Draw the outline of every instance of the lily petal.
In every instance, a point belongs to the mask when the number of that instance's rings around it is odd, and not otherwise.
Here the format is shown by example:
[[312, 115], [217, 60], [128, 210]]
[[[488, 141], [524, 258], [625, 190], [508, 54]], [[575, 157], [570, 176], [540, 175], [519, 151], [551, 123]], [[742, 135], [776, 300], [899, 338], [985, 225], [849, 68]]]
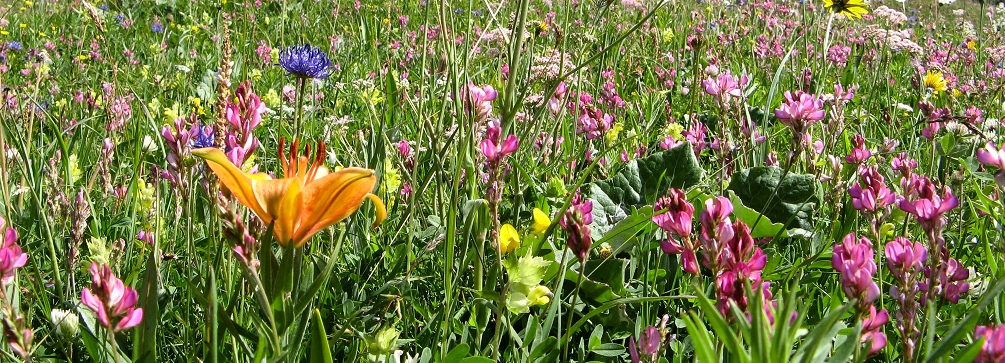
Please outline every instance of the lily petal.
[[374, 229], [378, 228], [387, 217], [387, 213], [385, 205], [381, 199], [377, 196], [371, 193], [372, 194], [367, 194], [366, 198], [370, 200], [374, 204], [375, 210], [375, 216], [376, 218], [371, 228]]
[[[274, 227], [273, 231], [280, 245], [286, 245], [291, 242], [303, 215], [303, 197], [302, 193], [303, 187], [303, 180], [299, 177], [275, 180], [255, 183], [256, 194], [262, 193], [261, 200], [265, 202], [266, 209], [274, 218]], [[298, 242], [296, 246], [302, 244]]]
[[255, 192], [253, 185], [255, 181], [263, 181], [264, 177], [260, 175], [255, 175], [246, 173], [232, 163], [220, 149], [216, 148], [201, 148], [192, 150], [192, 154], [206, 160], [208, 165], [220, 179], [222, 184], [244, 205], [250, 209], [267, 224], [271, 223], [273, 218], [262, 206]]
[[331, 174], [307, 184], [303, 190], [304, 213], [300, 224], [294, 236], [294, 240], [301, 243], [319, 231], [338, 222], [342, 221], [358, 209], [364, 198], [367, 198], [377, 181], [377, 177], [372, 170], [354, 167], [350, 167]]

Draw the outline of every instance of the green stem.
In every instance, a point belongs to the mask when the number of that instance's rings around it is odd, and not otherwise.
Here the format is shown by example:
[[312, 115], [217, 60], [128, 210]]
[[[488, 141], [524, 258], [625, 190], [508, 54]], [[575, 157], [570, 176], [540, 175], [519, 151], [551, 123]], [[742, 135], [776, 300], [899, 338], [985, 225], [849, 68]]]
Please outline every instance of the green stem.
[[306, 78], [302, 77], [298, 77], [298, 91], [295, 123], [294, 133], [291, 135], [294, 140], [299, 140], [302, 131], [303, 105], [303, 101], [305, 90]]
[[569, 362], [568, 356], [569, 344], [572, 338], [571, 330], [572, 322], [575, 317], [575, 307], [578, 302], [578, 298], [581, 286], [585, 273], [585, 260], [580, 260], [580, 269], [573, 295], [572, 303], [569, 312], [569, 318], [566, 325], [565, 332], [566, 338], [562, 340], [563, 354], [563, 362]]

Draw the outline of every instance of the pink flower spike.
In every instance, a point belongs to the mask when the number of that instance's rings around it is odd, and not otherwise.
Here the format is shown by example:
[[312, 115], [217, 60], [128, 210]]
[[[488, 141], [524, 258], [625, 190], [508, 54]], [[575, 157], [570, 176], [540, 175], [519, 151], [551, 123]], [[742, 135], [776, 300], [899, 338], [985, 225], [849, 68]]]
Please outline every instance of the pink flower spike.
[[81, 302], [95, 312], [98, 320], [102, 326], [115, 332], [125, 330], [137, 326], [142, 320], [143, 313], [142, 308], [135, 307], [138, 301], [138, 291], [124, 285], [122, 281], [115, 276], [109, 266], [92, 263], [90, 270], [93, 278], [91, 288], [84, 288], [81, 295]]
[[980, 163], [985, 165], [999, 168], [1000, 170], [1005, 171], [1005, 144], [1002, 144], [1002, 147], [995, 147], [994, 143], [988, 142], [984, 148], [976, 150], [976, 158]]

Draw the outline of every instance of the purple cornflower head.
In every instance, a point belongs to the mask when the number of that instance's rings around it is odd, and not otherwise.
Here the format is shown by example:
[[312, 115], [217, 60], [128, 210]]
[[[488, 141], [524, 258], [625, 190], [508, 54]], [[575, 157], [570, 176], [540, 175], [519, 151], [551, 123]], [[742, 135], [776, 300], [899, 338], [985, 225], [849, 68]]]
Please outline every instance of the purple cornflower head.
[[873, 249], [872, 244], [866, 237], [856, 238], [855, 233], [850, 233], [843, 239], [841, 244], [835, 244], [832, 259], [832, 267], [841, 274], [840, 280], [842, 284], [842, 289], [849, 298], [857, 299], [857, 306], [862, 309], [869, 305], [879, 297], [880, 293], [879, 285], [872, 279], [877, 269], [873, 256]]
[[861, 342], [869, 345], [869, 355], [876, 354], [886, 346], [888, 342], [885, 334], [882, 330], [882, 326], [886, 324], [889, 320], [889, 314], [885, 308], [877, 313], [875, 306], [869, 306], [869, 316], [863, 321], [862, 330]]
[[496, 163], [516, 151], [519, 145], [519, 141], [516, 135], [508, 135], [504, 141], [501, 136], [502, 129], [497, 120], [492, 120], [489, 125], [486, 132], [486, 139], [482, 140], [480, 146], [482, 154], [486, 157], [487, 161], [492, 163]]
[[308, 44], [289, 46], [281, 51], [279, 57], [279, 65], [283, 68], [290, 74], [300, 78], [308, 78], [325, 79], [329, 77], [331, 70], [332, 64], [328, 57], [328, 54], [319, 48], [316, 48]]
[[629, 350], [630, 358], [632, 363], [649, 362], [658, 362], [658, 357], [662, 343], [663, 338], [659, 329], [653, 326], [649, 326], [642, 331], [637, 341], [629, 338]]
[[15, 278], [17, 269], [25, 266], [28, 257], [17, 244], [18, 235], [15, 229], [7, 224], [4, 219], [0, 216], [0, 230], [3, 234], [3, 243], [0, 249], [0, 288], [5, 289]]
[[15, 41], [11, 41], [7, 43], [7, 48], [13, 50], [18, 51], [23, 50], [23, 46], [21, 42]]
[[200, 122], [196, 122], [190, 131], [191, 135], [191, 147], [193, 148], [216, 147], [215, 143], [213, 127], [209, 125], [204, 125]]
[[138, 300], [137, 291], [127, 286], [119, 279], [114, 274], [109, 266], [92, 263], [90, 270], [93, 278], [91, 287], [82, 289], [81, 302], [95, 312], [101, 325], [114, 332], [122, 331], [136, 326], [141, 322], [143, 315], [143, 309], [135, 306]]
[[1000, 170], [1005, 171], [1005, 143], [1003, 143], [1001, 147], [996, 147], [994, 143], [989, 141], [983, 149], [978, 149], [976, 152], [976, 159], [982, 164], [989, 166], [996, 167]]
[[870, 158], [872, 154], [871, 151], [866, 148], [865, 143], [865, 139], [860, 135], [854, 135], [852, 140], [855, 145], [850, 154], [846, 156], [845, 161], [850, 164], [860, 164], [864, 162]]
[[706, 93], [712, 96], [722, 105], [728, 104], [733, 97], [740, 98], [743, 96], [742, 90], [748, 82], [748, 78], [744, 75], [738, 78], [734, 77], [728, 69], [726, 72], [721, 73], [713, 79], [711, 77], [702, 81], [701, 85]]
[[916, 194], [914, 200], [908, 200], [907, 196], [898, 202], [899, 208], [904, 211], [915, 216], [915, 218], [924, 229], [929, 232], [939, 230], [944, 226], [945, 222], [943, 215], [952, 209], [958, 206], [959, 202], [956, 196], [952, 194], [951, 190], [947, 187], [942, 196], [937, 195], [935, 187], [927, 177], [920, 176], [914, 184], [912, 194]]
[[155, 17], [153, 21], [151, 23], [151, 31], [155, 33], [163, 33], [164, 31], [163, 25], [160, 19], [156, 17]]
[[[945, 300], [954, 304], [958, 302], [961, 294], [968, 292], [970, 287], [967, 281], [969, 278], [969, 269], [965, 268], [959, 261], [953, 258], [949, 258], [942, 267], [943, 272], [936, 275], [935, 278], [936, 287], [933, 293], [937, 296], [942, 296]], [[932, 273], [931, 267], [925, 268], [925, 275], [926, 279], [919, 285], [921, 292], [929, 293], [929, 287], [927, 281], [930, 281]]]
[[573, 197], [570, 206], [559, 221], [560, 226], [567, 232], [569, 236], [567, 242], [568, 248], [573, 251], [581, 263], [585, 263], [592, 245], [592, 239], [589, 226], [593, 220], [592, 212], [593, 206], [592, 201], [586, 199], [577, 191]]
[[810, 126], [824, 119], [826, 113], [823, 109], [823, 101], [813, 95], [798, 90], [794, 92], [785, 91], [784, 95], [785, 101], [773, 112], [780, 122], [792, 128], [793, 132], [798, 135], [805, 133]]
[[665, 213], [657, 214], [652, 217], [653, 222], [667, 232], [682, 237], [690, 236], [692, 229], [692, 221], [695, 209], [693, 205], [688, 202], [686, 194], [682, 189], [671, 188], [666, 196], [659, 198], [654, 205], [654, 210], [659, 211], [667, 210]]
[[975, 328], [974, 337], [976, 339], [984, 338], [982, 349], [974, 361], [974, 363], [997, 363], [1005, 361], [1005, 324], [994, 326], [979, 326]]
[[849, 190], [853, 205], [856, 210], [867, 212], [871, 214], [881, 213], [896, 201], [896, 195], [886, 186], [884, 178], [876, 166], [860, 167], [859, 179]]

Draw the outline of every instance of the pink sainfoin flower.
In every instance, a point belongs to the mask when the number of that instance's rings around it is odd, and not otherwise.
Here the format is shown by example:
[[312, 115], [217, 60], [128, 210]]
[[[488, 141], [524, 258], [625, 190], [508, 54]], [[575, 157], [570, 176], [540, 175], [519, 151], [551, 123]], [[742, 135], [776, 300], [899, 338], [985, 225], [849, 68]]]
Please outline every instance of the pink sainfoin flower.
[[849, 190], [853, 205], [856, 210], [867, 212], [871, 214], [881, 213], [895, 202], [896, 196], [886, 185], [884, 178], [876, 166], [870, 166], [860, 169], [859, 179]]
[[823, 101], [811, 94], [798, 91], [792, 92], [786, 91], [784, 95], [785, 100], [774, 113], [780, 122], [792, 128], [793, 132], [798, 135], [805, 133], [810, 126], [824, 119], [826, 113], [823, 108]]
[[122, 281], [115, 276], [109, 266], [92, 263], [90, 269], [93, 279], [91, 287], [83, 289], [81, 299], [82, 303], [94, 311], [100, 324], [114, 332], [121, 331], [137, 326], [141, 322], [143, 315], [143, 310], [135, 306], [138, 300], [138, 295], [135, 289], [125, 286]]
[[492, 103], [498, 96], [498, 92], [490, 85], [478, 86], [473, 83], [468, 83], [466, 88], [467, 92], [466, 105], [468, 109], [478, 120], [483, 122], [488, 120], [491, 116], [493, 108]]
[[733, 206], [728, 198], [720, 196], [705, 201], [705, 209], [700, 213], [699, 218], [701, 225], [701, 231], [698, 237], [703, 253], [702, 264], [707, 268], [714, 271], [718, 270], [718, 255], [725, 243], [734, 238], [734, 231], [732, 223], [729, 217], [733, 210]]
[[937, 193], [934, 186], [929, 179], [922, 176], [918, 178], [916, 183], [912, 188], [916, 195], [914, 200], [902, 199], [898, 202], [899, 208], [908, 213], [914, 215], [915, 218], [924, 229], [930, 232], [940, 230], [944, 226], [945, 222], [943, 215], [960, 204], [957, 198], [946, 186], [946, 190], [941, 197]]
[[899, 307], [896, 315], [896, 326], [900, 334], [905, 356], [912, 356], [917, 345], [918, 331], [916, 323], [918, 315], [920, 284], [928, 254], [927, 249], [919, 242], [912, 242], [903, 237], [898, 237], [885, 245], [885, 254], [887, 258], [887, 266], [895, 281], [890, 287], [889, 292]]
[[839, 272], [843, 290], [849, 298], [857, 299], [857, 305], [861, 312], [880, 296], [880, 288], [873, 279], [877, 269], [873, 256], [873, 249], [872, 244], [866, 237], [856, 238], [855, 234], [851, 233], [844, 238], [841, 244], [835, 244], [832, 259], [832, 267]]
[[629, 349], [630, 359], [632, 363], [649, 362], [659, 362], [658, 357], [662, 343], [662, 334], [656, 327], [650, 326], [645, 328], [638, 338], [637, 342], [633, 339], [629, 339]]
[[[762, 281], [761, 274], [766, 264], [767, 258], [761, 249], [755, 245], [748, 226], [741, 221], [730, 227], [734, 232], [729, 240], [725, 241], [719, 255], [718, 267], [722, 271], [716, 275], [715, 283], [717, 294], [719, 298], [718, 305], [719, 311], [724, 315], [728, 314], [730, 301], [734, 303], [745, 312], [750, 301], [746, 293], [745, 285], [749, 283], [755, 294], [760, 294], [764, 302], [770, 301], [771, 297], [768, 283]], [[765, 304], [764, 307], [769, 317], [773, 319], [770, 308], [771, 304]]]
[[982, 164], [998, 168], [1000, 170], [1005, 171], [1005, 143], [1003, 143], [1001, 147], [996, 147], [993, 142], [988, 142], [985, 147], [976, 151], [976, 159]]
[[872, 154], [871, 151], [866, 148], [865, 143], [865, 139], [860, 135], [855, 135], [853, 138], [853, 142], [855, 145], [850, 154], [846, 156], [845, 161], [850, 164], [860, 164], [864, 162], [870, 158]]
[[969, 269], [965, 268], [959, 261], [953, 258], [949, 258], [940, 268], [943, 272], [936, 275], [934, 279], [936, 287], [933, 291], [929, 291], [929, 287], [927, 281], [931, 281], [932, 277], [931, 268], [926, 268], [925, 273], [925, 282], [919, 283], [920, 291], [938, 296], [942, 296], [945, 300], [954, 304], [959, 302], [960, 295], [969, 291], [969, 284], [967, 281], [969, 278]]
[[592, 213], [593, 205], [592, 201], [585, 199], [577, 190], [571, 201], [571, 205], [559, 221], [560, 226], [568, 233], [567, 247], [577, 256], [581, 263], [585, 263], [592, 245], [592, 239], [589, 226], [593, 221], [593, 217]]
[[680, 237], [689, 236], [692, 230], [692, 221], [695, 209], [693, 205], [687, 201], [686, 194], [683, 190], [672, 188], [669, 191], [667, 196], [659, 198], [654, 205], [654, 210], [659, 211], [666, 210], [666, 212], [656, 215], [652, 218], [653, 222], [666, 231]]
[[560, 82], [557, 86], [555, 91], [551, 98], [548, 101], [547, 106], [549, 110], [553, 116], [557, 116], [561, 109], [564, 100], [568, 90], [565, 82]]
[[974, 363], [997, 363], [1005, 361], [1005, 325], [999, 325], [995, 326], [979, 326], [975, 328], [974, 337], [976, 339], [984, 338], [982, 349], [974, 361]]
[[742, 89], [748, 82], [748, 78], [744, 76], [737, 78], [732, 75], [730, 71], [723, 72], [716, 77], [703, 80], [701, 84], [705, 92], [713, 97], [719, 104], [724, 106], [729, 104], [732, 98], [740, 98], [743, 96]]
[[0, 288], [4, 288], [12, 283], [16, 275], [16, 270], [26, 265], [28, 257], [17, 244], [18, 235], [15, 229], [7, 225], [6, 221], [0, 216], [0, 229], [3, 233], [3, 244], [0, 248]]
[[882, 326], [886, 324], [889, 320], [888, 310], [884, 309], [877, 313], [875, 306], [869, 306], [869, 314], [867, 318], [863, 320], [861, 342], [869, 345], [869, 355], [876, 354], [886, 346], [888, 342], [885, 334], [882, 330]]
[[691, 236], [694, 207], [687, 201], [685, 192], [678, 189], [671, 189], [667, 196], [660, 198], [654, 205], [655, 210], [666, 210], [666, 212], [652, 217], [653, 222], [669, 234], [673, 234], [680, 238], [680, 242], [668, 235], [667, 239], [661, 242], [661, 250], [667, 254], [682, 254], [682, 264], [685, 271], [694, 275], [699, 275], [699, 270], [696, 252], [697, 248]]
[[902, 152], [894, 157], [891, 161], [890, 165], [892, 169], [899, 172], [902, 177], [908, 177], [913, 174], [914, 169], [918, 168], [918, 162], [914, 159], [908, 157], [906, 153]]
[[397, 144], [399, 152], [399, 155], [402, 159], [403, 164], [406, 170], [410, 171], [414, 171], [415, 161], [415, 154], [413, 148], [409, 144], [407, 140], [400, 140]]
[[[262, 122], [262, 116], [268, 109], [258, 96], [253, 92], [251, 81], [245, 81], [238, 86], [235, 95], [235, 102], [228, 104], [225, 114], [228, 124], [225, 141], [228, 147], [227, 156], [235, 165], [243, 166], [260, 145], [259, 141], [253, 132]], [[257, 168], [253, 167], [252, 173]]]
[[482, 140], [480, 146], [482, 154], [486, 157], [488, 162], [496, 163], [517, 150], [519, 141], [516, 135], [508, 135], [504, 141], [501, 136], [502, 129], [496, 120], [491, 121], [486, 133], [486, 139]]
[[577, 134], [585, 134], [588, 141], [602, 137], [611, 127], [614, 119], [612, 115], [606, 113], [594, 106], [592, 96], [584, 93], [580, 95], [580, 98], [577, 122]]

